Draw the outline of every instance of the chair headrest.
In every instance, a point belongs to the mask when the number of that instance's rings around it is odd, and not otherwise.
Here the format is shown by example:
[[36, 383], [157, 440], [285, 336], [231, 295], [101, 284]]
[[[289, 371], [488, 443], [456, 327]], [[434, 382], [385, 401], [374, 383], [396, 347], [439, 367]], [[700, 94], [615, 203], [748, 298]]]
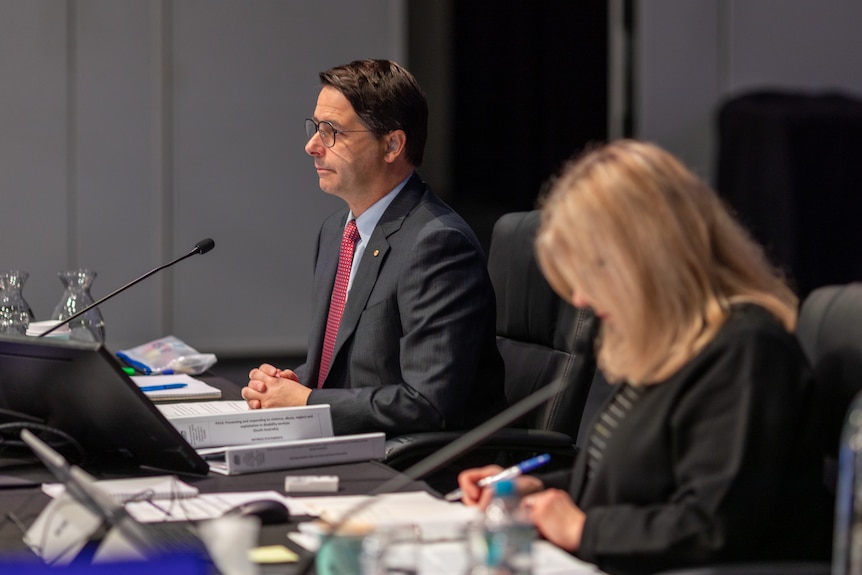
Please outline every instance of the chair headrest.
[[815, 289], [805, 299], [801, 307], [796, 330], [797, 337], [810, 362], [814, 365], [821, 361], [825, 355], [838, 350], [844, 350], [862, 354], [862, 283], [849, 283], [851, 284], [827, 286]]
[[534, 242], [540, 221], [540, 212], [536, 210], [527, 212], [512, 212], [500, 217], [493, 228], [488, 261], [489, 272], [497, 300], [497, 335], [518, 341], [534, 343], [559, 350], [572, 349], [572, 338], [577, 331], [572, 323], [581, 316], [574, 307], [565, 302], [552, 290], [539, 269], [534, 250]]
[[847, 411], [853, 399], [862, 389], [862, 283], [819, 287], [808, 295], [802, 305], [797, 323], [796, 336], [813, 368], [821, 394], [825, 440], [828, 452], [836, 451]]

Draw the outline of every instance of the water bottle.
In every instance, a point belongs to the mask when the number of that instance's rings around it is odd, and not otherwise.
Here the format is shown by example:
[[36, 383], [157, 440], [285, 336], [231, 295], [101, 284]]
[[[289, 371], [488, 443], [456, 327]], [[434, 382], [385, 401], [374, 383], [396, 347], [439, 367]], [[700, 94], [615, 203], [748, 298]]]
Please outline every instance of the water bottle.
[[843, 427], [839, 454], [833, 546], [832, 575], [862, 575], [862, 393], [858, 393], [854, 398], [848, 410]]
[[519, 498], [516, 492], [514, 480], [503, 480], [494, 484], [494, 496], [485, 513], [484, 528], [487, 550], [484, 573], [496, 575], [530, 575], [532, 571], [532, 545], [536, 537], [536, 530], [527, 517], [526, 511], [521, 508]]

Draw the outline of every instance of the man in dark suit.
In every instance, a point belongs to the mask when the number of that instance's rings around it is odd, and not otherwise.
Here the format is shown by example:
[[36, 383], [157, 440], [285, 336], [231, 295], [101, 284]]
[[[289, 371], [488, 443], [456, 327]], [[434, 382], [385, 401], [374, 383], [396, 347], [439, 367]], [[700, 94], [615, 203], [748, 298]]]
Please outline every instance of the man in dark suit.
[[313, 289], [312, 322], [306, 363], [292, 371], [265, 364], [251, 371], [243, 396], [252, 408], [329, 403], [336, 434], [383, 431], [390, 435], [414, 431], [468, 428], [484, 420], [503, 408], [503, 365], [495, 344], [495, 300], [481, 247], [469, 226], [429, 189], [414, 170], [421, 164], [427, 132], [427, 102], [415, 78], [397, 64], [383, 60], [362, 60], [328, 70], [320, 75], [322, 86], [312, 120], [306, 120], [308, 154], [313, 158], [322, 191], [343, 198], [347, 206], [324, 221], [318, 237]]

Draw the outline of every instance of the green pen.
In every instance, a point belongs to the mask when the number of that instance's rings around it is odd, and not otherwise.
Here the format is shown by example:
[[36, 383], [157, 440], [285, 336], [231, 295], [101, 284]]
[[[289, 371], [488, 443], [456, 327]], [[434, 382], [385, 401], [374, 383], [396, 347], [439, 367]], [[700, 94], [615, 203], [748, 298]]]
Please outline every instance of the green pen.
[[135, 375], [135, 369], [131, 367], [122, 367], [122, 369], [126, 374], [131, 375]]

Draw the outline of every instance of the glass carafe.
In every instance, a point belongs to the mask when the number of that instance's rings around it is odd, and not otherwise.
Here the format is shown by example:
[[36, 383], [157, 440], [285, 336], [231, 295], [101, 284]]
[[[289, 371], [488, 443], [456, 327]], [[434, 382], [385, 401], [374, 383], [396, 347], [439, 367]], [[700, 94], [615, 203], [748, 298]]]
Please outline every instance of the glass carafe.
[[[52, 315], [52, 319], [61, 320], [71, 317], [93, 303], [94, 301], [90, 293], [90, 288], [96, 276], [96, 272], [88, 269], [76, 269], [58, 272], [58, 276], [64, 287], [64, 292]], [[104, 342], [105, 338], [104, 320], [97, 306], [70, 322], [69, 327], [71, 331], [70, 338], [74, 340]]]
[[0, 272], [0, 333], [25, 335], [30, 322], [34, 318], [32, 310], [22, 295], [23, 286], [29, 276], [27, 272], [15, 270]]

